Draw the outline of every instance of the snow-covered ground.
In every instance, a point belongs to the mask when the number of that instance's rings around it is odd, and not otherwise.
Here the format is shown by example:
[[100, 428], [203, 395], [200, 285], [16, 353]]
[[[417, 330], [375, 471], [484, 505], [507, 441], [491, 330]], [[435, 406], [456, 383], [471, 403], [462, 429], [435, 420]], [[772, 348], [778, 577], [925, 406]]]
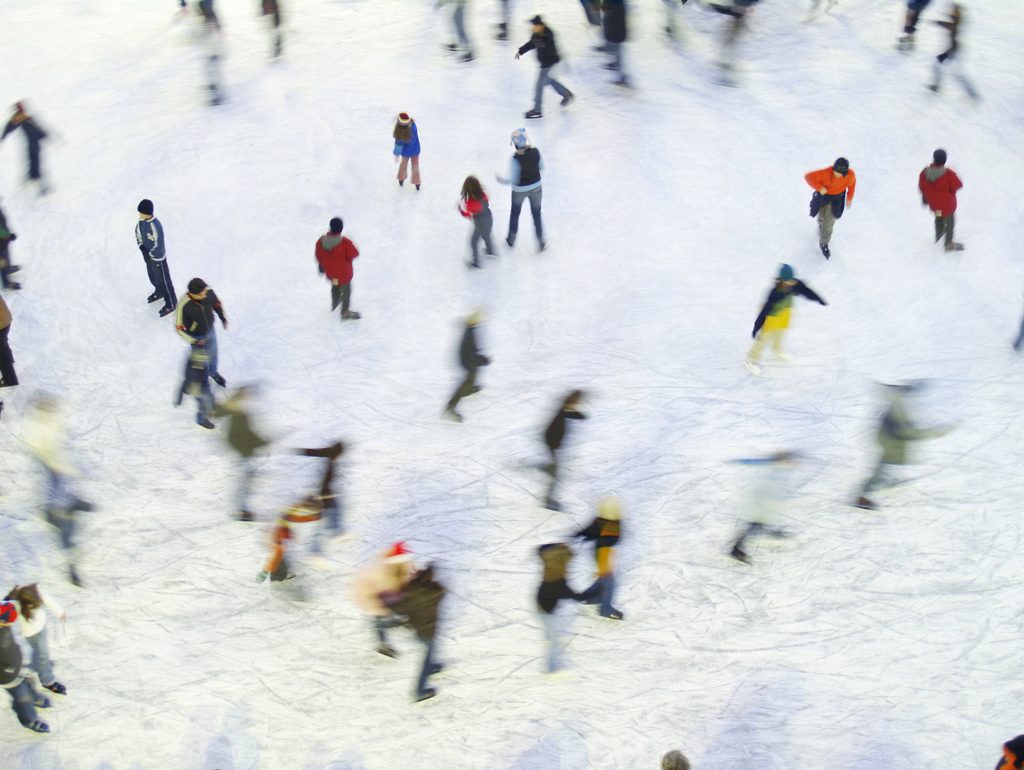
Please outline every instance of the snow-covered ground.
[[[0, 2], [0, 105], [25, 97], [59, 137], [44, 154], [56, 191], [42, 200], [19, 188], [25, 153], [20, 135], [0, 144], [0, 187], [25, 290], [5, 295], [15, 316], [11, 338], [21, 377], [0, 426], [0, 588], [39, 579], [68, 604], [70, 619], [54, 641], [58, 673], [71, 692], [44, 715], [54, 732], [42, 738], [0, 718], [0, 767], [25, 770], [316, 768], [635, 769], [654, 767], [664, 750], [682, 748], [700, 770], [989, 768], [1020, 724], [1022, 363], [1009, 349], [1021, 314], [1024, 7], [1004, 0], [975, 0], [964, 61], [985, 99], [974, 106], [950, 83], [938, 97], [923, 87], [943, 34], [926, 20], [913, 56], [893, 50], [904, 2], [843, 0], [832, 14], [803, 25], [804, 0], [764, 2], [751, 20], [737, 89], [716, 86], [713, 59], [724, 19], [690, 5], [680, 11], [682, 45], [662, 39], [663, 4], [637, 0], [627, 60], [638, 88], [614, 89], [575, 0], [515, 1], [513, 42], [525, 42], [534, 10], [548, 18], [568, 59], [558, 74], [578, 100], [563, 112], [548, 91], [545, 118], [525, 125], [543, 157], [548, 252], [536, 254], [527, 210], [516, 247], [474, 274], [466, 270], [468, 226], [454, 210], [463, 177], [477, 173], [491, 196], [499, 244], [505, 235], [509, 192], [495, 182], [532, 95], [536, 61], [492, 40], [498, 0], [470, 4], [478, 61], [462, 66], [443, 52], [451, 12], [423, 0], [290, 0], [285, 59], [271, 64], [257, 0], [218, 0], [227, 44], [225, 106], [205, 108], [192, 21], [174, 23], [172, 0]], [[194, 426], [192, 403], [173, 409], [185, 346], [144, 299], [150, 288], [132, 235], [140, 197], [156, 201], [177, 291], [198, 274], [223, 297], [231, 327], [220, 335], [221, 370], [231, 382], [262, 382], [259, 425], [278, 439], [255, 495], [259, 526], [229, 521], [234, 469], [221, 438]], [[541, 635], [531, 599], [540, 571], [533, 549], [584, 524], [607, 492], [626, 501], [617, 625], [575, 608], [571, 681], [541, 676]], [[399, 631], [400, 659], [375, 655], [371, 630], [348, 596], [351, 573], [396, 538], [438, 565], [446, 586], [438, 698], [414, 705], [410, 696], [420, 651], [411, 634]], [[268, 524], [283, 505], [312, 489], [319, 466], [288, 454], [288, 448], [338, 438], [350, 441], [346, 500], [353, 541], [332, 546], [333, 572], [313, 571], [301, 541], [294, 550], [306, 603], [253, 581], [267, 554]], [[85, 495], [98, 503], [82, 529], [84, 590], [65, 584], [55, 534], [40, 520], [39, 477], [17, 442], [20, 415], [39, 389], [66, 397]], [[918, 446], [914, 483], [878, 495], [884, 510], [868, 514], [846, 504], [873, 457], [878, 380], [930, 378], [920, 416], [960, 424], [947, 437]], [[800, 535], [776, 549], [757, 544], [749, 568], [723, 556], [743, 500], [747, 471], [726, 461], [780, 448], [804, 450], [803, 483], [786, 521]], [[787, 343], [795, 361], [752, 378], [741, 365], [753, 321], [780, 262], [788, 262], [830, 305], [798, 301]], [[558, 398], [572, 386], [588, 389], [587, 414], [566, 454], [565, 514], [538, 507], [540, 430]], [[965, 181], [957, 225], [968, 250], [951, 256], [934, 247], [915, 178], [939, 145]], [[830, 263], [819, 256], [803, 173], [848, 156], [860, 179], [854, 205], [837, 225]], [[352, 297], [360, 322], [340, 325], [313, 260], [313, 242], [336, 214], [360, 249]], [[486, 306], [484, 392], [463, 403], [464, 425], [443, 421], [462, 315]], [[423, 191], [396, 187], [389, 133], [399, 110], [417, 118], [423, 149]], [[574, 584], [588, 581], [589, 551], [575, 561]]]

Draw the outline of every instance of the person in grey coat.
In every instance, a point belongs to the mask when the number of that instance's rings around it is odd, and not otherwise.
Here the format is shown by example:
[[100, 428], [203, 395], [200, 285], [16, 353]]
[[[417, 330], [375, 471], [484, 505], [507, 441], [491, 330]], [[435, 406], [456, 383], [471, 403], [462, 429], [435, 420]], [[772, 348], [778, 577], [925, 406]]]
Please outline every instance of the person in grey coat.
[[164, 304], [159, 313], [161, 318], [175, 312], [177, 302], [166, 259], [166, 252], [163, 228], [160, 222], [154, 215], [154, 203], [148, 199], [142, 199], [138, 205], [139, 218], [135, 228], [136, 240], [145, 262], [149, 279], [155, 291], [147, 297], [147, 302], [151, 303], [162, 300]]
[[512, 197], [509, 227], [506, 243], [510, 248], [514, 246], [518, 232], [518, 225], [523, 203], [529, 200], [539, 251], [546, 250], [541, 212], [543, 192], [541, 174], [544, 164], [538, 149], [530, 145], [525, 128], [518, 128], [511, 133], [511, 144], [516, 149], [510, 161], [509, 173], [508, 177], [496, 176], [498, 182], [512, 187]]
[[39, 719], [36, 707], [45, 708], [50, 707], [50, 701], [35, 690], [28, 677], [23, 664], [23, 656], [19, 645], [13, 634], [12, 626], [19, 616], [14, 602], [4, 601], [0, 603], [0, 689], [5, 689], [12, 698], [12, 706], [22, 726], [39, 733], [49, 733], [49, 726]]
[[483, 322], [483, 315], [481, 311], [475, 310], [467, 318], [464, 332], [461, 341], [459, 351], [459, 361], [466, 373], [445, 408], [445, 415], [458, 422], [462, 422], [463, 417], [455, 410], [462, 398], [479, 392], [481, 388], [476, 383], [477, 372], [479, 367], [489, 365], [490, 359], [479, 352], [476, 336], [476, 328]]

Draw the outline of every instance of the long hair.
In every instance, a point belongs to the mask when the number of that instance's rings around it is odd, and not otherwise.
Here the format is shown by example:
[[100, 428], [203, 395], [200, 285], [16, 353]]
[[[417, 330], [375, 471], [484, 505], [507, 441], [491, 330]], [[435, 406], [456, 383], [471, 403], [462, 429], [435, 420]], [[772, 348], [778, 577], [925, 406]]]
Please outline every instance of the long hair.
[[578, 389], [570, 392], [565, 398], [563, 402], [563, 409], [574, 409], [583, 398], [583, 391]]
[[36, 583], [26, 586], [18, 586], [10, 592], [6, 598], [10, 600], [14, 600], [20, 602], [21, 614], [26, 621], [31, 620], [34, 610], [42, 606], [42, 600], [38, 592]]
[[462, 200], [482, 200], [485, 195], [480, 182], [476, 177], [471, 175], [466, 178], [462, 187], [461, 196]]
[[403, 126], [397, 119], [396, 121], [393, 133], [393, 138], [399, 141], [406, 142], [410, 141], [412, 137], [412, 126], [414, 125], [414, 121], [410, 120], [409, 124]]

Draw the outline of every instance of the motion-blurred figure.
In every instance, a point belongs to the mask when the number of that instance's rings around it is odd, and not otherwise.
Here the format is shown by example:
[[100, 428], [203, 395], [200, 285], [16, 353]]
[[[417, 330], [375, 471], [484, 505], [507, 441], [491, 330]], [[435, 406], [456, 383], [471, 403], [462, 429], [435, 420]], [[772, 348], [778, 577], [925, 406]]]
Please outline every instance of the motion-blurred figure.
[[481, 386], [476, 384], [478, 368], [490, 365], [490, 359], [479, 351], [476, 329], [483, 323], [483, 312], [475, 309], [466, 319], [464, 331], [460, 342], [458, 356], [460, 364], [466, 373], [463, 379], [459, 384], [446, 406], [444, 414], [457, 422], [462, 422], [463, 417], [455, 410], [462, 399], [481, 391]]
[[523, 203], [528, 199], [539, 250], [544, 251], [546, 247], [544, 236], [542, 218], [542, 202], [543, 194], [541, 174], [543, 167], [543, 161], [539, 150], [530, 144], [525, 128], [518, 128], [511, 133], [511, 144], [516, 149], [510, 160], [509, 173], [508, 177], [496, 176], [498, 183], [511, 185], [512, 191], [510, 218], [506, 244], [512, 249], [517, 238], [519, 222]]
[[2, 208], [0, 208], [0, 284], [4, 289], [17, 290], [21, 288], [21, 284], [11, 279], [11, 275], [19, 271], [20, 267], [11, 261], [9, 244], [17, 239], [17, 235], [9, 230], [8, 222]]
[[677, 6], [687, 5], [688, 0], [662, 0], [666, 11], [664, 31], [670, 39], [675, 39], [677, 35], [676, 20]]
[[573, 557], [572, 549], [564, 543], [545, 544], [538, 548], [538, 554], [543, 566], [543, 574], [536, 598], [539, 613], [548, 647], [545, 670], [549, 674], [554, 674], [560, 670], [560, 656], [564, 647], [563, 640], [566, 620], [559, 615], [557, 608], [560, 602], [567, 599], [582, 601], [582, 597], [568, 585], [566, 577], [568, 566]]
[[908, 52], [913, 50], [915, 42], [914, 38], [916, 31], [917, 24], [924, 9], [930, 4], [931, 0], [908, 0], [903, 31], [903, 35], [899, 37], [897, 44], [897, 49], [903, 52]]
[[510, 21], [511, 11], [510, 7], [512, 0], [499, 0], [501, 7], [501, 21], [498, 23], [496, 37], [497, 41], [508, 41], [508, 26]]
[[64, 413], [59, 403], [54, 397], [43, 395], [37, 398], [26, 414], [22, 425], [21, 438], [32, 455], [43, 469], [45, 477], [44, 510], [47, 522], [58, 529], [62, 548], [66, 556], [69, 579], [76, 586], [82, 585], [76, 569], [77, 553], [75, 535], [79, 513], [93, 511], [93, 505], [79, 497], [76, 492], [76, 479], [81, 475], [72, 463], [66, 451], [67, 432]]
[[555, 496], [558, 482], [559, 466], [558, 456], [566, 437], [568, 420], [579, 420], [586, 419], [586, 415], [580, 412], [579, 408], [583, 398], [583, 390], [573, 390], [566, 395], [546, 429], [543, 437], [550, 456], [550, 462], [541, 469], [550, 476], [550, 482], [546, 492], [545, 501], [545, 507], [554, 510], [561, 510], [561, 505]]
[[257, 582], [264, 582], [269, 576], [270, 582], [281, 582], [295, 577], [286, 558], [288, 543], [294, 536], [290, 528], [295, 524], [312, 522], [320, 520], [323, 508], [321, 503], [316, 497], [310, 496], [292, 505], [278, 519], [273, 528], [271, 538], [271, 554], [264, 568], [257, 576]]
[[262, 15], [269, 18], [271, 26], [272, 50], [272, 56], [276, 58], [282, 55], [283, 48], [281, 6], [281, 0], [261, 0]]
[[864, 482], [854, 506], [874, 511], [879, 506], [867, 496], [880, 487], [892, 485], [890, 467], [910, 464], [908, 446], [911, 442], [940, 437], [948, 433], [953, 426], [943, 426], [932, 428], [920, 428], [912, 421], [907, 405], [907, 396], [921, 389], [922, 383], [913, 382], [906, 384], [884, 386], [884, 394], [888, 402], [877, 432], [877, 440], [880, 446], [880, 456], [871, 475]]
[[406, 619], [404, 624], [414, 631], [418, 640], [424, 645], [424, 655], [419, 675], [415, 686], [414, 697], [417, 702], [429, 699], [436, 695], [436, 689], [427, 686], [430, 676], [439, 673], [443, 669], [443, 665], [435, 661], [437, 627], [440, 604], [446, 592], [444, 586], [436, 580], [433, 565], [427, 565], [424, 569], [417, 571], [397, 593], [386, 593], [382, 595], [383, 602], [396, 613]]
[[963, 4], [959, 2], [952, 2], [949, 19], [945, 20], [936, 20], [935, 23], [947, 30], [949, 34], [949, 48], [937, 56], [933, 68], [933, 82], [927, 87], [935, 93], [940, 91], [942, 83], [944, 69], [950, 69], [969, 97], [976, 101], [980, 99], [980, 95], [972, 83], [967, 77], [964, 71], [960, 54], [959, 39], [959, 31], [964, 18]]
[[607, 48], [606, 52], [612, 56], [612, 61], [602, 66], [604, 69], [617, 73], [618, 77], [612, 82], [616, 85], [626, 86], [630, 84], [623, 65], [623, 47], [627, 37], [627, 8], [625, 0], [602, 0], [602, 25]]
[[38, 193], [43, 196], [50, 191], [41, 168], [41, 143], [48, 138], [47, 132], [40, 127], [34, 116], [30, 115], [27, 110], [24, 102], [19, 102], [14, 105], [14, 111], [0, 135], [0, 142], [17, 129], [21, 129], [26, 140], [28, 164], [27, 181], [38, 184]]
[[748, 352], [745, 363], [749, 371], [756, 375], [761, 374], [760, 357], [765, 346], [770, 344], [776, 357], [783, 361], [789, 360], [782, 347], [782, 341], [786, 330], [789, 326], [793, 299], [794, 296], [803, 296], [824, 306], [828, 303], [801, 281], [796, 279], [793, 268], [787, 264], [783, 264], [773, 287], [754, 324], [752, 335], [755, 341]]
[[67, 695], [67, 688], [56, 679], [50, 657], [48, 635], [48, 612], [63, 622], [67, 618], [63, 608], [56, 600], [37, 584], [31, 584], [26, 586], [15, 586], [5, 599], [15, 602], [19, 612], [19, 629], [32, 651], [31, 666], [36, 673], [42, 687], [56, 694]]
[[962, 244], [954, 241], [955, 212], [957, 208], [957, 191], [964, 186], [954, 170], [946, 167], [947, 153], [941, 149], [934, 150], [932, 164], [922, 170], [919, 176], [919, 189], [922, 195], [922, 202], [934, 213], [935, 235], [936, 244], [943, 239], [946, 252], [961, 251], [965, 248]]
[[1006, 742], [1003, 746], [1003, 753], [994, 770], [1019, 770], [1024, 767], [1024, 735], [1019, 735], [1014, 738]]
[[[8, 342], [8, 337], [12, 322], [12, 315], [2, 295], [0, 295], [0, 388], [7, 388], [17, 386], [19, 382], [14, 366], [14, 358]], [[0, 416], [3, 411], [3, 401], [0, 399]]]
[[329, 221], [329, 231], [318, 238], [315, 248], [315, 255], [320, 273], [331, 281], [331, 308], [332, 312], [341, 306], [341, 321], [361, 319], [361, 314], [349, 309], [352, 291], [351, 284], [354, 275], [353, 262], [360, 254], [354, 243], [347, 237], [342, 235], [344, 224], [342, 218], [334, 217]]
[[154, 203], [148, 199], [143, 199], [137, 204], [138, 218], [135, 229], [136, 241], [144, 260], [149, 278], [154, 290], [147, 298], [147, 302], [151, 303], [163, 300], [163, 305], [159, 312], [160, 317], [165, 317], [176, 310], [177, 301], [166, 257], [166, 248], [162, 224], [154, 215]]
[[743, 525], [730, 551], [730, 556], [745, 563], [749, 563], [749, 556], [744, 549], [746, 541], [753, 536], [765, 534], [775, 537], [788, 537], [788, 532], [777, 525], [779, 514], [791, 495], [791, 474], [798, 458], [794, 452], [780, 452], [766, 458], [736, 460], [740, 464], [754, 466], [758, 474], [751, 485], [743, 516]]
[[175, 406], [180, 406], [185, 395], [193, 396], [197, 403], [196, 423], [206, 429], [212, 429], [216, 426], [210, 419], [215, 403], [209, 383], [210, 363], [210, 357], [205, 348], [197, 344], [191, 346], [187, 360], [184, 377], [175, 402]]
[[352, 583], [352, 595], [357, 605], [371, 618], [378, 641], [377, 652], [387, 657], [394, 658], [399, 655], [388, 639], [387, 630], [403, 623], [402, 619], [396, 616], [394, 611], [382, 601], [382, 595], [399, 591], [408, 580], [413, 571], [412, 556], [403, 542], [398, 542], [380, 554], [368, 565], [357, 573]]
[[610, 497], [599, 501], [597, 517], [586, 527], [579, 531], [573, 536], [594, 543], [594, 553], [597, 571], [596, 579], [592, 585], [580, 594], [580, 598], [584, 603], [598, 605], [598, 611], [601, 617], [616, 620], [623, 620], [623, 613], [613, 606], [616, 583], [613, 560], [614, 548], [621, 538], [621, 528], [622, 506], [618, 499]]
[[817, 217], [819, 228], [819, 245], [824, 258], [829, 259], [831, 255], [829, 246], [835, 223], [852, 204], [856, 188], [856, 175], [846, 158], [840, 157], [829, 167], [809, 172], [805, 176], [805, 181], [814, 191], [810, 205], [810, 216]]
[[437, 7], [450, 3], [454, 5], [452, 20], [457, 42], [447, 44], [445, 48], [449, 51], [456, 52], [461, 48], [464, 54], [459, 59], [464, 62], [472, 62], [474, 58], [472, 45], [466, 32], [465, 23], [465, 17], [468, 0], [437, 0]]
[[486, 254], [490, 256], [497, 256], [492, 241], [493, 219], [488, 198], [477, 178], [471, 175], [466, 178], [462, 187], [460, 199], [459, 211], [462, 216], [470, 220], [473, 224], [473, 229], [470, 240], [472, 259], [468, 266], [475, 268], [482, 267], [479, 258], [479, 242], [483, 240]]
[[720, 64], [722, 72], [721, 82], [726, 85], [733, 85], [732, 75], [736, 65], [736, 49], [738, 41], [746, 28], [746, 24], [748, 15], [759, 0], [731, 0], [723, 2], [709, 2], [707, 6], [719, 13], [726, 15], [729, 19], [723, 43]]
[[215, 291], [201, 278], [195, 277], [189, 281], [186, 295], [177, 303], [175, 328], [178, 335], [192, 346], [198, 346], [205, 350], [209, 359], [209, 377], [221, 387], [226, 387], [226, 380], [219, 372], [219, 356], [216, 331], [215, 315], [219, 318], [225, 331], [228, 327], [228, 322], [221, 302]]
[[45, 708], [50, 706], [49, 700], [35, 690], [29, 678], [30, 672], [24, 667], [22, 651], [13, 633], [13, 626], [19, 616], [14, 602], [4, 601], [0, 603], [0, 689], [7, 691], [12, 700], [12, 707], [23, 727], [38, 733], [49, 733], [49, 726], [39, 719], [36, 707]]
[[323, 506], [323, 526], [314, 534], [313, 553], [320, 554], [323, 550], [322, 539], [344, 536], [343, 511], [339, 496], [335, 490], [334, 485], [337, 475], [337, 464], [345, 450], [344, 444], [339, 441], [325, 447], [296, 449], [297, 454], [325, 459], [324, 472], [317, 497]]
[[691, 770], [691, 766], [689, 761], [682, 753], [677, 750], [673, 750], [666, 753], [661, 760], [660, 770]]
[[393, 155], [399, 163], [397, 178], [400, 187], [404, 186], [407, 175], [407, 168], [411, 163], [411, 180], [417, 191], [421, 189], [421, 181], [419, 159], [421, 148], [416, 122], [408, 113], [403, 112], [398, 115], [393, 131], [394, 144]]
[[542, 104], [544, 88], [549, 85], [562, 97], [560, 104], [563, 108], [568, 106], [574, 98], [573, 93], [562, 84], [551, 76], [551, 70], [560, 60], [553, 31], [547, 27], [540, 16], [536, 15], [530, 20], [532, 29], [531, 40], [519, 47], [515, 56], [517, 60], [524, 54], [535, 49], [540, 68], [535, 89], [534, 107], [525, 113], [526, 119], [537, 119], [543, 117]]
[[1024, 349], [1024, 317], [1022, 317], [1017, 337], [1013, 344], [1013, 348], [1016, 352], [1020, 352], [1023, 347]]
[[253, 521], [254, 517], [249, 505], [249, 499], [252, 485], [255, 479], [257, 458], [260, 451], [269, 444], [269, 440], [263, 437], [252, 428], [248, 404], [253, 390], [249, 387], [238, 387], [228, 399], [214, 406], [213, 413], [215, 417], [228, 417], [227, 442], [238, 458], [239, 482], [235, 500], [234, 517], [240, 521], [249, 522]]

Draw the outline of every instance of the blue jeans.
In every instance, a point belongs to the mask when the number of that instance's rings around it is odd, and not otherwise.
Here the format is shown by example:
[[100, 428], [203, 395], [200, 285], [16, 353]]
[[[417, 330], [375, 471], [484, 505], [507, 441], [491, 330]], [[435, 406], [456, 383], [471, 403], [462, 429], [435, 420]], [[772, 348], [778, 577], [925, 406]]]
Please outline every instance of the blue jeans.
[[323, 538], [341, 534], [342, 530], [342, 519], [340, 506], [336, 497], [324, 501], [323, 517], [321, 526], [314, 531], [311, 549], [313, 553], [323, 553]]
[[466, 4], [465, 0], [456, 0], [453, 21], [455, 29], [459, 42], [467, 51], [472, 48], [465, 30], [465, 8]]
[[212, 393], [208, 381], [203, 383], [201, 391], [196, 396], [197, 405], [196, 422], [201, 423], [208, 420], [212, 410], [213, 402]]
[[538, 242], [543, 243], [543, 227], [541, 215], [542, 197], [542, 187], [525, 192], [512, 191], [512, 200], [508, 235], [507, 242], [514, 243], [517, 237], [519, 220], [524, 201], [528, 198]]
[[428, 679], [431, 673], [431, 669], [434, 663], [433, 657], [435, 642], [434, 637], [426, 641], [420, 640], [424, 644], [425, 650], [421, 671], [416, 686], [416, 692], [417, 698], [426, 694]]
[[551, 674], [559, 669], [559, 661], [562, 645], [562, 624], [556, 612], [548, 613], [542, 610], [539, 612], [548, 648], [548, 654], [546, 664], [546, 671]]
[[582, 594], [589, 603], [595, 603], [591, 600], [598, 599], [600, 605], [599, 611], [602, 616], [606, 616], [614, 609], [613, 604], [614, 594], [616, 583], [614, 574], [610, 574], [599, 578]]
[[28, 726], [39, 718], [34, 704], [37, 694], [27, 679], [23, 679], [17, 685], [7, 690], [12, 699], [12, 708], [16, 713], [20, 723], [24, 726]]
[[543, 90], [545, 86], [550, 84], [553, 89], [563, 98], [572, 94], [567, 88], [558, 81], [551, 77], [550, 73], [555, 65], [548, 67], [541, 67], [539, 73], [535, 91], [535, 98], [534, 109], [538, 112], [542, 112], [542, 100]]
[[45, 508], [50, 509], [61, 509], [66, 510], [71, 508], [77, 499], [72, 490], [69, 478], [55, 472], [46, 465], [41, 463], [45, 474]]
[[26, 639], [32, 650], [31, 666], [38, 676], [41, 684], [45, 686], [53, 683], [55, 679], [48, 647], [47, 628], [45, 627], [39, 633]]

